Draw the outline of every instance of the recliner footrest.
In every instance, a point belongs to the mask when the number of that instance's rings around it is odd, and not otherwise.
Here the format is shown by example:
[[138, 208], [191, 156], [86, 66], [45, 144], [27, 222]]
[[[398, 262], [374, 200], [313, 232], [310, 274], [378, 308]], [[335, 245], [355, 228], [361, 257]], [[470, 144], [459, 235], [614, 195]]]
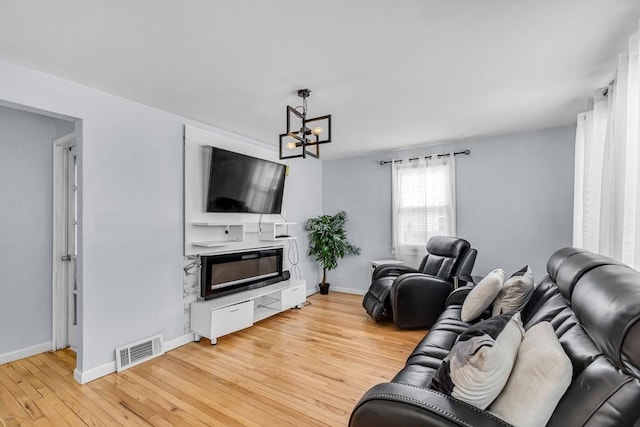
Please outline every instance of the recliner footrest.
[[390, 317], [390, 300], [389, 295], [395, 277], [385, 277], [375, 280], [372, 284], [369, 290], [363, 300], [363, 306], [369, 315], [377, 322], [381, 320], [385, 317]]

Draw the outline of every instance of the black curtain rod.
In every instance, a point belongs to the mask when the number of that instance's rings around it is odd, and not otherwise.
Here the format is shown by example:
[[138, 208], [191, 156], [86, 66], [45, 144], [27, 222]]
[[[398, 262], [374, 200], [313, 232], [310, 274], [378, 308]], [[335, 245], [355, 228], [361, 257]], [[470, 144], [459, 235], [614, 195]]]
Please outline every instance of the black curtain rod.
[[[466, 150], [458, 152], [453, 152], [454, 156], [459, 155], [470, 155], [471, 151], [467, 148]], [[402, 160], [388, 160], [384, 161], [379, 161], [380, 165], [389, 164], [389, 163], [398, 162], [402, 162]], [[437, 158], [445, 157], [449, 157], [451, 153], [445, 153], [443, 154], [439, 154], [438, 153]], [[415, 157], [414, 158], [410, 158], [407, 160], [411, 161], [418, 160], [421, 158], [419, 157]], [[430, 156], [424, 156], [425, 159], [431, 159], [433, 155], [428, 155]]]

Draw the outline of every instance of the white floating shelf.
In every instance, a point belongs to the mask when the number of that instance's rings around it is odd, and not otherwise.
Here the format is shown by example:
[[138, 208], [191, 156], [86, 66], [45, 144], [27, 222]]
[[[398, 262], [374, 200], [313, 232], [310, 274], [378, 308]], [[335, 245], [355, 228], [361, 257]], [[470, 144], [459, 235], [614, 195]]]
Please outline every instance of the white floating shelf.
[[244, 224], [234, 224], [202, 221], [192, 223], [193, 226], [201, 227], [198, 232], [198, 236], [200, 240], [192, 242], [192, 246], [209, 248], [228, 245], [232, 243], [239, 243], [245, 241], [245, 229]]
[[200, 241], [198, 242], [193, 242], [192, 244], [193, 246], [209, 248], [215, 247], [224, 246], [228, 245], [232, 243], [237, 243], [233, 241]]
[[261, 236], [261, 239], [259, 240], [266, 241], [280, 241], [291, 240], [295, 240], [298, 238], [294, 236], [282, 237], [273, 237], [272, 239], [272, 236]]
[[193, 222], [192, 225], [196, 226], [217, 227], [239, 227], [245, 225], [243, 224], [232, 224], [226, 223], [206, 222]]
[[268, 241], [293, 240], [297, 238], [288, 234], [287, 235], [288, 227], [298, 224], [294, 222], [268, 222], [262, 224], [262, 233], [259, 240]]

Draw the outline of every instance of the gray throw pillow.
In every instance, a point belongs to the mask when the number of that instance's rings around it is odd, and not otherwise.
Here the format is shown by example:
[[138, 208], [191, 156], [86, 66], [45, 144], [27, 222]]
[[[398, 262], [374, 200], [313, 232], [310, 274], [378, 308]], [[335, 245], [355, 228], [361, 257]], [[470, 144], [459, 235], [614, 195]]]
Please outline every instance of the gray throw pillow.
[[544, 427], [552, 415], [558, 403], [571, 383], [573, 371], [571, 361], [565, 353], [559, 341], [553, 328], [549, 322], [541, 322], [528, 330], [525, 334], [518, 352], [516, 361], [507, 384], [488, 410], [493, 414], [517, 427]]
[[515, 361], [524, 332], [519, 313], [496, 316], [471, 326], [459, 336], [458, 340], [437, 371], [432, 382], [431, 388], [483, 409], [487, 408], [500, 393], [507, 382]]
[[492, 315], [511, 313], [522, 310], [526, 305], [532, 296], [534, 289], [534, 279], [532, 271], [529, 266], [525, 266], [520, 270], [513, 274], [509, 279], [505, 281], [493, 304]]
[[496, 269], [483, 278], [468, 294], [463, 304], [461, 314], [461, 321], [470, 322], [474, 320], [479, 316], [489, 307], [501, 290], [503, 286], [505, 272], [501, 269]]

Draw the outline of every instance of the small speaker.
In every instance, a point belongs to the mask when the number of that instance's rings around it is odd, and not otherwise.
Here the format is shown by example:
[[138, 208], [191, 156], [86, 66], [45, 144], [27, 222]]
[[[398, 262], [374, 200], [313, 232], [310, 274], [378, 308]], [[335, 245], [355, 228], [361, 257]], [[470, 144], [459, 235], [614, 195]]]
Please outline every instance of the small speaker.
[[290, 271], [288, 270], [284, 270], [282, 274], [283, 278], [283, 280], [289, 280], [290, 278]]

